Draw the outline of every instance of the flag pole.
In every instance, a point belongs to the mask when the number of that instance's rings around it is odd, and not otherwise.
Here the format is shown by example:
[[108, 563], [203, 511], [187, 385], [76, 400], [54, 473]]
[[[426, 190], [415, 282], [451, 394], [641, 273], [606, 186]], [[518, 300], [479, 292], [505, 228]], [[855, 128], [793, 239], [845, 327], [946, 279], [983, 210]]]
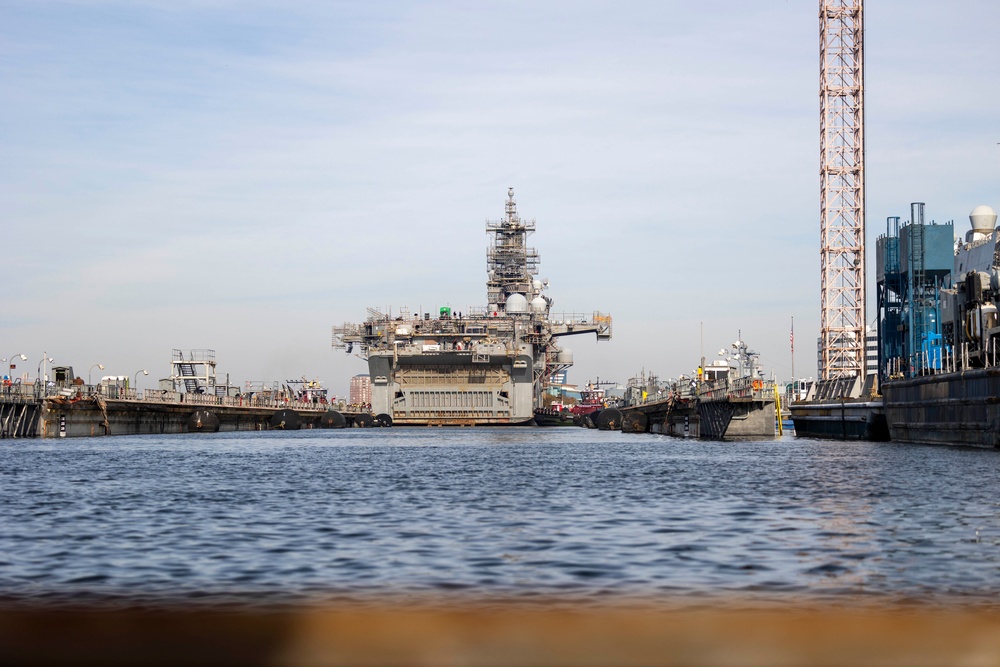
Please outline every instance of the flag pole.
[[793, 400], [798, 400], [797, 387], [797, 381], [794, 369], [794, 315], [791, 318], [790, 344], [791, 352], [791, 364], [792, 384]]

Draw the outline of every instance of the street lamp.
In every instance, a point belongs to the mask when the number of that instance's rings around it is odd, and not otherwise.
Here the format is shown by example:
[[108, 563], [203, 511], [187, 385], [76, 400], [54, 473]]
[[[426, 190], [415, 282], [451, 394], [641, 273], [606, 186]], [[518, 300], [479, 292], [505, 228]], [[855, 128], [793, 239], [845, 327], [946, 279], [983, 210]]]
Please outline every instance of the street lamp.
[[[14, 361], [18, 359], [25, 361], [27, 360], [27, 356], [23, 354], [12, 355], [10, 358], [10, 364], [9, 368], [11, 372], [15, 368]], [[14, 373], [10, 372], [10, 379], [13, 380], [13, 374]]]
[[102, 364], [96, 364], [91, 366], [88, 372], [88, 385], [92, 385], [92, 371], [94, 367], [98, 368], [103, 371], [106, 367]]
[[137, 380], [138, 376], [141, 372], [144, 376], [148, 376], [148, 370], [141, 370], [136, 372], [134, 381], [133, 386], [133, 391], [137, 391]]
[[45, 381], [42, 376], [44, 364], [51, 363], [55, 360], [44, 356], [48, 353], [43, 352], [43, 356], [37, 367], [36, 374], [36, 384], [39, 395], [45, 395]]

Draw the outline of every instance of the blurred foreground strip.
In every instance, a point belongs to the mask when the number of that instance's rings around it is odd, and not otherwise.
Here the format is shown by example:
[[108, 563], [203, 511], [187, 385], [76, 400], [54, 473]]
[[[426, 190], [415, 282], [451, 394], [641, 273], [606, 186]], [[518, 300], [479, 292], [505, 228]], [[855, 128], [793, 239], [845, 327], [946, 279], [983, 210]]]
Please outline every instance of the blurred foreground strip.
[[0, 610], [0, 664], [5, 665], [408, 665], [435, 666], [468, 665], [768, 665], [1000, 665], [1000, 613], [913, 609], [854, 609], [754, 611], [712, 610], [682, 611], [616, 607], [587, 610], [503, 608], [364, 608], [353, 612], [348, 608], [270, 612], [229, 610], [207, 611]]

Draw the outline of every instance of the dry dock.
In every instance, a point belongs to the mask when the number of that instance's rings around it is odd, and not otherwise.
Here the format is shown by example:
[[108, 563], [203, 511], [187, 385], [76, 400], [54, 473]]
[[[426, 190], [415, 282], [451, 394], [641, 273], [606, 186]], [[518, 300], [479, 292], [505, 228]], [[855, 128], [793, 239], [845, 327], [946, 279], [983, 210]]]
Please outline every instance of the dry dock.
[[335, 428], [347, 426], [374, 426], [375, 421], [370, 414], [337, 411], [322, 403], [290, 400], [203, 395], [169, 391], [117, 391], [110, 395], [95, 387], [43, 396], [15, 391], [0, 394], [0, 438], [39, 437], [43, 438], [228, 431], [295, 430], [302, 428]]

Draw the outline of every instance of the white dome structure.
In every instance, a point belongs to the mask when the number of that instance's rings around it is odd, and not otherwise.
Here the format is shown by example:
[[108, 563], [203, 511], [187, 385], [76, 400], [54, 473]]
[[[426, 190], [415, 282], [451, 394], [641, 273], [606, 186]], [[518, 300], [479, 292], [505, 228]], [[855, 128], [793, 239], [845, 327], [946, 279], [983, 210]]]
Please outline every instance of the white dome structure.
[[989, 206], [981, 205], [974, 208], [969, 217], [974, 231], [985, 234], [990, 233], [995, 228], [997, 219], [997, 213]]
[[528, 312], [528, 302], [525, 296], [518, 293], [513, 293], [506, 299], [505, 310], [508, 314], [522, 314]]
[[540, 296], [540, 295], [531, 300], [530, 305], [532, 313], [541, 314], [545, 314], [548, 304], [544, 297]]
[[556, 358], [556, 362], [560, 364], [573, 364], [573, 354], [571, 350], [564, 348], [558, 352]]

